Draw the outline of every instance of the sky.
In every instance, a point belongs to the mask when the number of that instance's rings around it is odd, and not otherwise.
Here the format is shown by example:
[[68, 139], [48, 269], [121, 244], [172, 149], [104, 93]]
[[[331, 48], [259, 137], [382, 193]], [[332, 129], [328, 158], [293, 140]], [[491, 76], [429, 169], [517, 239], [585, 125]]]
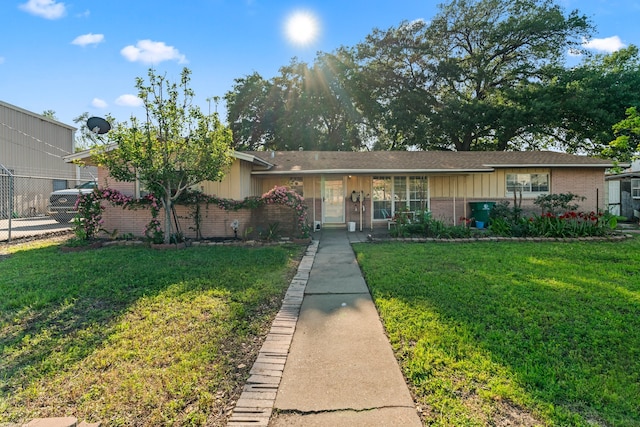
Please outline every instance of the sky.
[[[376, 28], [384, 30], [397, 26], [404, 21], [429, 20], [437, 14], [439, 1], [417, 0], [158, 0], [151, 1], [134, 0], [0, 0], [0, 100], [39, 114], [50, 109], [60, 122], [77, 127], [73, 120], [84, 112], [101, 117], [111, 114], [118, 121], [126, 121], [133, 115], [142, 117], [144, 110], [136, 96], [135, 81], [138, 77], [146, 78], [150, 67], [173, 82], [178, 82], [181, 70], [186, 67], [191, 70], [191, 87], [195, 92], [195, 101], [205, 112], [217, 110], [225, 122], [224, 100], [216, 107], [213, 97], [222, 97], [233, 88], [234, 80], [256, 72], [266, 79], [275, 77], [281, 67], [289, 64], [293, 58], [312, 64], [318, 52], [330, 53], [342, 46], [355, 46]], [[587, 47], [597, 53], [611, 52], [631, 44], [640, 45], [640, 31], [636, 25], [640, 16], [640, 0], [555, 0], [568, 11], [576, 9], [591, 18], [597, 29]], [[579, 58], [568, 57], [566, 61], [578, 63]]]

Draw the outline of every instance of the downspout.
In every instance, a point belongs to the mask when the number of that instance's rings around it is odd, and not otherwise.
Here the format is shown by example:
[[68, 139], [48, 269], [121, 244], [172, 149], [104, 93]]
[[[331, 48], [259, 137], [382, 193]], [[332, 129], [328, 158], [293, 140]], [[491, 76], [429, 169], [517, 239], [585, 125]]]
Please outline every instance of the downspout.
[[463, 206], [464, 218], [467, 218], [467, 203], [466, 199], [467, 191], [467, 181], [468, 175], [465, 175], [464, 178], [464, 189], [463, 202]]
[[453, 212], [454, 226], [458, 225], [457, 224], [456, 211], [456, 200], [457, 190], [458, 180], [458, 176], [455, 176], [454, 188], [453, 195]]
[[[360, 190], [359, 200], [360, 202], [360, 224], [359, 231], [362, 232], [363, 230], [363, 211], [362, 213], [363, 208], [363, 204], [364, 194], [365, 194], [363, 190]], [[362, 184], [358, 185], [362, 188]]]

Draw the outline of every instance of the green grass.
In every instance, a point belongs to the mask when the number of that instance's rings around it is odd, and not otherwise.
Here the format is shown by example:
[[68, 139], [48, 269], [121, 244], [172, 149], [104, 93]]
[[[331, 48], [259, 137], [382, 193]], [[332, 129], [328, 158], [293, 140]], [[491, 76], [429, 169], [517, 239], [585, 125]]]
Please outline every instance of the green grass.
[[422, 410], [424, 425], [453, 426], [517, 425], [586, 426], [640, 426], [640, 238], [619, 242], [535, 243], [504, 243], [358, 244], [354, 246], [358, 259], [402, 368]]
[[256, 248], [220, 246], [161, 251], [131, 247], [114, 247], [63, 254], [56, 243], [11, 247], [12, 253], [0, 257], [0, 423], [25, 422], [35, 417], [71, 415], [92, 421], [102, 421], [110, 426], [127, 425], [222, 425], [248, 374], [255, 356], [277, 310], [303, 249], [297, 246], [275, 246]]

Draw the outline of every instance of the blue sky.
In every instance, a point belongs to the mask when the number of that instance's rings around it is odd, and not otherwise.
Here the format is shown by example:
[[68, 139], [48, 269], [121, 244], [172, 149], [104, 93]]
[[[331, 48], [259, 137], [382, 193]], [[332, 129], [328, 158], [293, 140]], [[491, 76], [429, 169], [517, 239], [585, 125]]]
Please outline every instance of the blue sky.
[[[303, 2], [284, 0], [161, 0], [150, 1], [130, 0], [1, 0], [0, 5], [0, 100], [37, 113], [53, 109], [61, 122], [74, 126], [73, 118], [84, 112], [100, 116], [110, 113], [119, 121], [126, 120], [132, 115], [141, 115], [143, 109], [136, 104], [135, 78], [146, 76], [150, 67], [175, 82], [184, 66], [192, 70], [191, 86], [195, 90], [197, 103], [206, 110], [209, 105], [206, 98], [221, 97], [232, 88], [234, 79], [256, 72], [269, 79], [277, 75], [279, 68], [290, 63], [293, 57], [311, 63], [318, 51], [331, 52], [341, 46], [353, 46], [364, 39], [374, 28], [387, 29], [405, 20], [428, 20], [436, 14], [438, 1], [411, 0], [307, 0]], [[640, 32], [637, 27], [640, 16], [640, 0], [560, 0], [559, 4], [568, 10], [577, 9], [591, 18], [598, 28], [590, 47], [597, 52], [612, 51], [631, 44], [640, 45]], [[301, 11], [314, 18], [312, 23], [302, 24], [303, 29], [317, 25], [315, 39], [298, 44], [287, 35], [287, 22], [292, 15]], [[219, 111], [224, 114], [224, 104], [220, 103]]]

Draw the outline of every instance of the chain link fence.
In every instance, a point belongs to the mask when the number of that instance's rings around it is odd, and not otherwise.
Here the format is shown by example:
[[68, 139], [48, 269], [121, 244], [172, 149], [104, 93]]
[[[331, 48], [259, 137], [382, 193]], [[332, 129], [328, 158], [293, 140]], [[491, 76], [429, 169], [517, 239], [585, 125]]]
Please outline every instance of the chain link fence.
[[[82, 184], [85, 180], [64, 179], [47, 177], [27, 176], [16, 175], [0, 164], [0, 243], [19, 239], [39, 237], [71, 231], [73, 214], [67, 208], [63, 215], [58, 208], [56, 212], [55, 204], [62, 200], [72, 209], [78, 194], [71, 194], [66, 196], [52, 195], [54, 191], [73, 188]], [[52, 200], [54, 201], [54, 209], [51, 205]]]

